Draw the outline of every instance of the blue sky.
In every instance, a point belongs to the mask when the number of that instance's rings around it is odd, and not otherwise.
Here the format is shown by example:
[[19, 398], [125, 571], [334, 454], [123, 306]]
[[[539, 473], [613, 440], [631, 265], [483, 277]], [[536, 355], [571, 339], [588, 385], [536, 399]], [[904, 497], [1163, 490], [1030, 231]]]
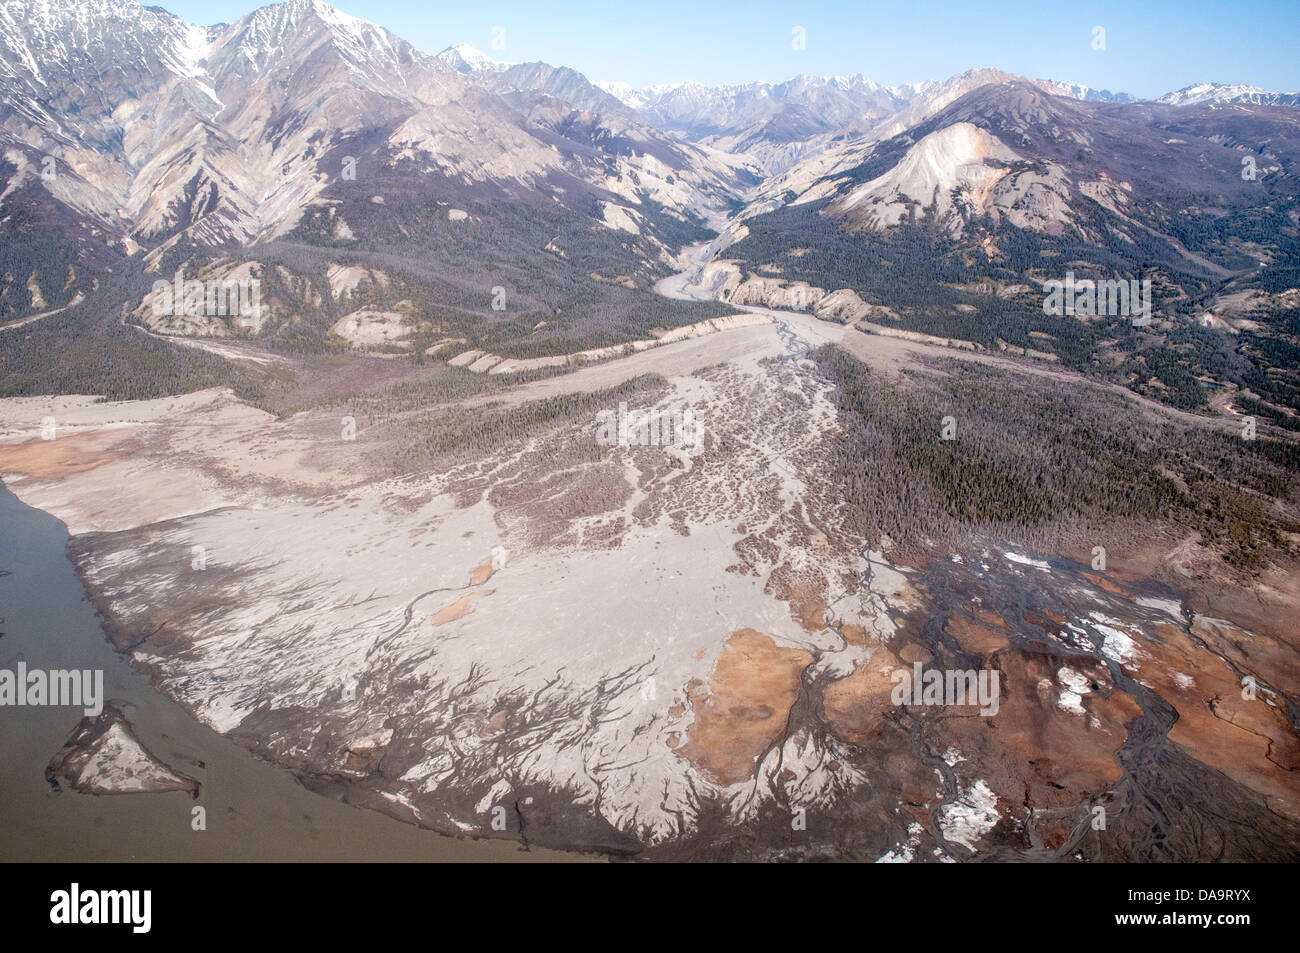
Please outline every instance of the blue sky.
[[[1256, 0], [1234, 3], [1159, 0], [1119, 2], [864, 2], [852, 0], [808, 0], [804, 2], [678, 0], [632, 3], [622, 0], [500, 0], [442, 3], [419, 0], [339, 0], [332, 6], [384, 26], [428, 53], [464, 41], [506, 62], [540, 60], [577, 69], [592, 79], [624, 80], [638, 86], [687, 79], [711, 84], [785, 80], [798, 73], [840, 76], [859, 72], [885, 85], [941, 78], [975, 67], [990, 66], [1033, 78], [1052, 78], [1150, 97], [1197, 82], [1240, 82], [1285, 92], [1300, 89], [1300, 0]], [[230, 22], [261, 5], [254, 0], [162, 0], [161, 5], [193, 23]], [[492, 50], [493, 27], [504, 27], [505, 50]], [[1105, 28], [1105, 51], [1093, 50], [1093, 28]], [[792, 29], [805, 29], [806, 48], [792, 49]]]

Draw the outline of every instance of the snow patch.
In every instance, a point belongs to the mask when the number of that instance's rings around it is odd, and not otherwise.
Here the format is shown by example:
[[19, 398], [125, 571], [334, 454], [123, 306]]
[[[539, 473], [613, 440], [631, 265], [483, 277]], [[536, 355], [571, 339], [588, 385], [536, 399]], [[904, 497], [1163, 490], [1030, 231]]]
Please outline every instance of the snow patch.
[[944, 807], [939, 823], [945, 839], [974, 851], [980, 838], [993, 829], [1001, 818], [996, 806], [997, 796], [983, 780], [977, 780], [956, 800]]

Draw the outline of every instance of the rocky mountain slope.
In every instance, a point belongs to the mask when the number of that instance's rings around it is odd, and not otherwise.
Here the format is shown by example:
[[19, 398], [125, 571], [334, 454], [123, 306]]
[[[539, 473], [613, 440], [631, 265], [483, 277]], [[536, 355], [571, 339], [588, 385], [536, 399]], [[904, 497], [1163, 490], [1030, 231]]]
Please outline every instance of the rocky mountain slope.
[[[1300, 113], [1288, 108], [1086, 103], [1047, 94], [1032, 84], [1011, 80], [982, 84], [897, 136], [848, 139], [770, 179], [694, 261], [696, 293], [729, 301], [787, 306], [797, 301], [841, 320], [865, 320], [989, 348], [1015, 347], [1125, 381], [1144, 391], [1194, 407], [1206, 403], [1206, 388], [1230, 383], [1257, 396], [1263, 386], [1269, 416], [1292, 421], [1300, 403], [1294, 376], [1284, 369], [1296, 345], [1292, 307], [1284, 304], [1263, 322], [1234, 308], [1249, 289], [1295, 287], [1300, 215], [1296, 176], [1300, 155]], [[1133, 326], [1134, 309], [1048, 313], [1048, 282], [1150, 281], [1152, 319]]]
[[[0, 47], [6, 102], [0, 117], [7, 174], [6, 201], [15, 210], [38, 181], [58, 208], [41, 216], [61, 227], [49, 239], [74, 271], [54, 278], [23, 259], [8, 270], [2, 293], [12, 319], [39, 312], [94, 290], [87, 275], [101, 265], [103, 247], [143, 261], [156, 274], [199, 255], [191, 270], [202, 268], [205, 249], [281, 240], [378, 250], [429, 230], [430, 218], [460, 221], [462, 233], [483, 225], [514, 242], [505, 258], [539, 258], [557, 284], [587, 283], [588, 297], [599, 298], [599, 280], [635, 285], [640, 271], [662, 269], [672, 251], [726, 211], [749, 179], [743, 163], [714, 162], [706, 150], [677, 142], [628, 116], [616, 101], [588, 87], [616, 109], [604, 116], [554, 97], [566, 89], [537, 85], [533, 96], [508, 98], [467, 79], [383, 29], [311, 0], [299, 0], [260, 9], [232, 24], [200, 29], [126, 0], [87, 0], [84, 4], [6, 5]], [[420, 250], [433, 273], [455, 273], [461, 251], [432, 241]], [[3, 221], [13, 237], [33, 210], [31, 198]], [[484, 301], [499, 282], [487, 281], [475, 290]], [[162, 261], [170, 248], [200, 250]], [[34, 279], [40, 292], [22, 293]]]

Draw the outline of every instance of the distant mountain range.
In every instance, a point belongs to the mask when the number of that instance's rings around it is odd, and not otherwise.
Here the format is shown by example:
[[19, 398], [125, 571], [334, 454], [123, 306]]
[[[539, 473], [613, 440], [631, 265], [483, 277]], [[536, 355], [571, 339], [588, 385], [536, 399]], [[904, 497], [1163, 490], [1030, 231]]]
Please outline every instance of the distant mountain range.
[[[854, 115], [884, 106], [899, 109], [947, 81], [933, 80], [885, 87], [863, 76], [817, 76], [802, 74], [782, 84], [759, 82], [736, 85], [710, 86], [693, 82], [671, 82], [638, 88], [621, 81], [596, 81], [595, 85], [648, 116], [663, 127], [694, 136], [744, 129], [763, 119], [795, 111], [805, 111], [822, 124], [831, 125], [847, 111]], [[1208, 103], [1239, 103], [1255, 105], [1300, 105], [1300, 93], [1273, 92], [1242, 84], [1201, 83], [1162, 96], [1153, 101], [1175, 105], [1194, 105]], [[1047, 92], [1087, 102], [1134, 103], [1144, 101], [1129, 94], [1050, 79], [1036, 79], [1031, 82]], [[439, 53], [437, 59], [461, 73], [499, 72], [514, 64], [501, 63], [465, 43]]]
[[[819, 136], [847, 130], [857, 133], [886, 131], [890, 119], [900, 119], [892, 131], [904, 128], [981, 84], [1023, 79], [995, 69], [976, 69], [945, 79], [885, 87], [863, 76], [798, 76], [784, 83], [757, 82], [737, 85], [709, 86], [692, 82], [667, 83], [638, 88], [620, 81], [598, 81], [591, 85], [577, 73], [560, 96], [578, 105], [592, 102], [592, 85], [614, 97], [654, 127], [729, 152], [751, 155], [770, 173], [779, 173], [810, 151], [805, 144]], [[1300, 105], [1300, 94], [1266, 92], [1252, 86], [1213, 84], [1194, 85], [1158, 98], [1157, 102], [1179, 105], [1243, 103], [1253, 105]], [[440, 62], [466, 76], [491, 77], [497, 87], [525, 88], [530, 84], [520, 65], [500, 63], [465, 43], [448, 48], [437, 56]], [[1134, 103], [1143, 101], [1128, 94], [1055, 80], [1039, 79], [1030, 82], [1048, 93], [1085, 102]]]
[[[788, 304], [797, 285], [841, 320], [868, 314], [947, 337], [1028, 345], [1033, 301], [1004, 295], [969, 301], [963, 287], [1035, 288], [1063, 266], [1151, 276], [1185, 321], [1251, 281], [1281, 292], [1293, 285], [1279, 276], [1296, 249], [1300, 114], [1296, 94], [1204, 83], [1151, 100], [980, 68], [940, 80], [886, 87], [858, 75], [715, 87], [683, 83], [635, 89], [543, 63], [501, 63], [464, 44], [428, 56], [385, 29], [311, 0], [265, 6], [230, 24], [200, 27], [131, 0], [9, 0], [0, 7], [0, 324], [66, 309], [102, 307], [108, 281], [134, 304], [135, 320], [150, 320], [143, 288], [178, 269], [263, 275], [267, 317], [253, 328], [218, 319], [158, 326], [164, 332], [245, 337], [304, 350], [370, 346], [411, 353], [450, 339], [528, 357], [617, 344], [656, 329], [724, 312], [728, 303]], [[698, 306], [666, 302], [652, 292], [657, 281], [684, 268], [692, 269]], [[370, 276], [343, 295], [336, 276], [340, 267]], [[506, 311], [491, 306], [494, 287], [510, 290]], [[1090, 345], [1057, 356], [1089, 361]], [[356, 331], [365, 321], [385, 324], [384, 334]]]
[[[783, 84], [759, 82], [736, 85], [710, 86], [692, 82], [674, 82], [639, 87], [620, 81], [596, 81], [596, 85], [635, 109], [653, 112], [662, 110], [666, 116], [697, 110], [754, 109], [757, 103], [768, 100], [767, 112], [778, 110], [782, 104], [807, 102], [816, 95], [815, 90], [832, 90], [870, 100], [883, 92], [897, 103], [906, 103], [941, 82], [933, 80], [885, 87], [859, 74], [847, 77], [800, 75]], [[1212, 102], [1300, 106], [1300, 92], [1273, 92], [1242, 84], [1202, 83], [1164, 94], [1153, 101], [1175, 105], [1192, 105]], [[446, 48], [436, 58], [463, 74], [501, 71], [512, 65], [499, 62], [466, 43]], [[1036, 79], [1031, 82], [1050, 93], [1089, 102], [1142, 102], [1141, 97], [1052, 79]]]

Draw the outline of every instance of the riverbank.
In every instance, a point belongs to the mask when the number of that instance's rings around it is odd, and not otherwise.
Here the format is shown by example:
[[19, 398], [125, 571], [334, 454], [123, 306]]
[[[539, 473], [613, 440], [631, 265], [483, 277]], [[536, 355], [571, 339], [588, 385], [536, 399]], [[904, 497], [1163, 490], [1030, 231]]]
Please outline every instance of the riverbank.
[[[20, 659], [44, 668], [103, 669], [106, 696], [122, 706], [142, 743], [164, 760], [199, 779], [203, 789], [197, 802], [186, 791], [108, 796], [53, 791], [44, 774], [51, 757], [60, 750], [83, 716], [81, 709], [45, 707], [5, 708], [0, 744], [0, 859], [7, 861], [409, 861], [519, 862], [585, 859], [578, 855], [521, 848], [519, 843], [447, 837], [312, 793], [287, 771], [267, 763], [197, 721], [159, 693], [108, 644], [93, 605], [84, 597], [79, 579], [66, 556], [67, 532], [60, 520], [23, 504], [0, 482], [0, 569], [10, 574], [0, 577], [0, 666], [11, 667]], [[192, 830], [193, 807], [205, 807], [207, 830]]]

